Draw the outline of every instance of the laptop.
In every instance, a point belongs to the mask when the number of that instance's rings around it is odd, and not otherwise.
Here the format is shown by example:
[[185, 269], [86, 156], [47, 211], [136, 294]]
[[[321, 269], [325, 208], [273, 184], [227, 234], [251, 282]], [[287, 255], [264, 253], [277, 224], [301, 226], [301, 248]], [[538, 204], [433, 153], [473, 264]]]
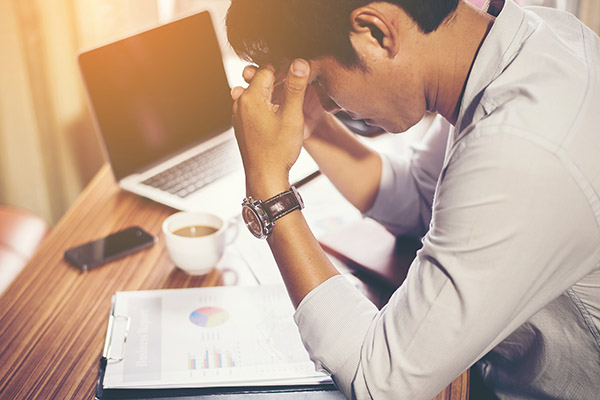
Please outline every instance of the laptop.
[[[204, 11], [81, 53], [78, 57], [79, 65], [104, 150], [116, 180], [123, 189], [177, 209], [189, 211], [201, 210], [213, 212], [226, 219], [239, 214], [245, 191], [243, 167], [231, 125], [232, 105], [229, 83], [216, 33], [209, 12]], [[318, 171], [316, 164], [304, 153], [291, 178], [294, 182]]]

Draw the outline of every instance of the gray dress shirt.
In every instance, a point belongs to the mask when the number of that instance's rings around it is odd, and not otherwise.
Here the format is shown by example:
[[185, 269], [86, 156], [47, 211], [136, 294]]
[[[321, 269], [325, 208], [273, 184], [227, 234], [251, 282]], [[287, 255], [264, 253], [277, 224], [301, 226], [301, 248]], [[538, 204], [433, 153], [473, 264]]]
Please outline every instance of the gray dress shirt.
[[396, 233], [423, 235], [423, 243], [405, 281], [382, 310], [377, 310], [342, 276], [331, 278], [308, 294], [294, 314], [301, 336], [317, 368], [329, 372], [348, 399], [430, 399], [475, 362], [486, 382], [501, 399], [600, 399], [600, 38], [571, 15], [546, 8], [521, 8], [509, 0], [505, 1], [476, 58], [466, 86], [455, 129], [440, 121], [406, 159], [382, 155], [383, 169], [377, 200], [368, 214]]

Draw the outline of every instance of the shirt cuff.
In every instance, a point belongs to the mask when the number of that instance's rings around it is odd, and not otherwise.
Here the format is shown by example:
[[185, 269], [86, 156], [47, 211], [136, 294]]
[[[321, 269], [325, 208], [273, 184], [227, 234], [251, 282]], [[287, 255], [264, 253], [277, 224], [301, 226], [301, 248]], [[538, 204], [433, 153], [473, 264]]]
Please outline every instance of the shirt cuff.
[[329, 279], [311, 291], [301, 302], [294, 315], [295, 321], [299, 328], [301, 338], [317, 370], [332, 375], [339, 389], [347, 396], [351, 391], [351, 386], [360, 361], [361, 348], [370, 325], [378, 311], [376, 307], [367, 299], [343, 276], [338, 275]]

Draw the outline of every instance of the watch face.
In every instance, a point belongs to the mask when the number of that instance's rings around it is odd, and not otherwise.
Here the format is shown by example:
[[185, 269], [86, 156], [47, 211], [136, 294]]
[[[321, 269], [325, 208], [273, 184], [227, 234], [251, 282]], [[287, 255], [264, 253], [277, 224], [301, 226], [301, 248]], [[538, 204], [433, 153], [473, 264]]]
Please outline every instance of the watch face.
[[250, 232], [255, 236], [259, 238], [263, 237], [262, 225], [258, 217], [254, 211], [248, 206], [244, 206], [242, 209], [242, 216], [245, 223]]

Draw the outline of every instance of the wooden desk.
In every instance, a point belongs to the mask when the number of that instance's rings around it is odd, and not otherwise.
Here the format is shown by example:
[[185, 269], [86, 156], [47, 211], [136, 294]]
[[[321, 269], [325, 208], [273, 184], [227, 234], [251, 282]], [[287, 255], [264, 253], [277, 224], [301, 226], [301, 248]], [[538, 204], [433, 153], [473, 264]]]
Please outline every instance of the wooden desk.
[[[108, 166], [105, 165], [54, 229], [30, 262], [0, 298], [0, 399], [93, 399], [106, 328], [111, 296], [117, 291], [207, 286], [223, 284], [217, 271], [202, 277], [191, 277], [176, 268], [168, 257], [161, 231], [162, 221], [174, 210], [120, 190], [114, 180]], [[66, 249], [94, 238], [98, 238], [131, 225], [138, 225], [159, 237], [158, 243], [149, 249], [84, 274], [64, 261], [63, 254]], [[468, 370], [446, 388], [436, 399], [468, 399]]]

